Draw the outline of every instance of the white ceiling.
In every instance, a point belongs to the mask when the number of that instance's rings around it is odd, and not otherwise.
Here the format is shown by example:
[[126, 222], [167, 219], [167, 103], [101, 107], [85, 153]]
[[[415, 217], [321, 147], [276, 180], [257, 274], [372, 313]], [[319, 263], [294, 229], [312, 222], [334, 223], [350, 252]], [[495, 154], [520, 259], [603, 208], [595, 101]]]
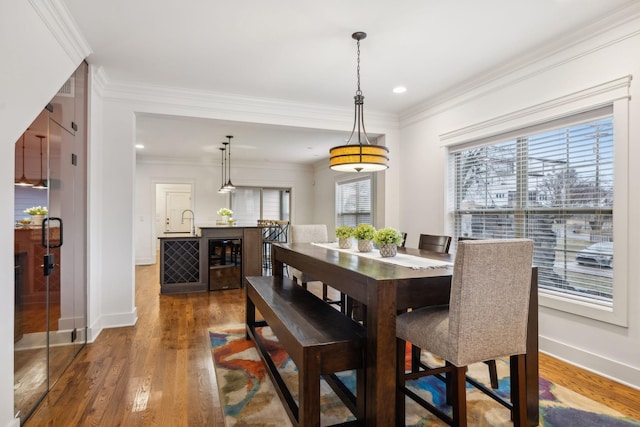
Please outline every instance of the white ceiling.
[[[528, 56], [557, 46], [558, 42], [596, 29], [599, 22], [635, 0], [395, 0], [327, 0], [319, 1], [283, 0], [272, 1], [256, 0], [234, 1], [210, 0], [63, 0], [94, 52], [87, 61], [103, 68], [109, 81], [208, 91], [221, 94], [247, 96], [352, 109], [356, 80], [356, 44], [350, 34], [364, 30], [369, 36], [361, 42], [361, 86], [365, 99], [365, 119], [368, 111], [398, 115], [422, 105], [456, 87]], [[328, 148], [342, 143], [348, 135], [323, 131], [162, 116], [143, 115], [137, 118], [138, 138], [145, 145], [144, 156], [202, 158], [203, 153], [214, 153], [228, 134], [234, 135], [232, 157], [238, 160], [300, 160], [311, 163], [328, 156]], [[391, 89], [399, 85], [407, 86], [406, 94], [394, 94]]]

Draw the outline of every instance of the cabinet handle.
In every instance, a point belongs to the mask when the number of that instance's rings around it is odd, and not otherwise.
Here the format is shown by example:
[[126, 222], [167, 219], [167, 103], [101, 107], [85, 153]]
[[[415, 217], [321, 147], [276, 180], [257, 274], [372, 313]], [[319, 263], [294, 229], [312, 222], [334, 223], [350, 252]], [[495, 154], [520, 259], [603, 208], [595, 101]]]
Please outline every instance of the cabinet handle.
[[[57, 217], [48, 217], [43, 220], [41, 227], [41, 245], [46, 248], [52, 249], [61, 247], [63, 244], [63, 222], [61, 218]], [[46, 236], [46, 224], [50, 221], [55, 221], [59, 222], [59, 231], [60, 235], [58, 244], [50, 244]]]

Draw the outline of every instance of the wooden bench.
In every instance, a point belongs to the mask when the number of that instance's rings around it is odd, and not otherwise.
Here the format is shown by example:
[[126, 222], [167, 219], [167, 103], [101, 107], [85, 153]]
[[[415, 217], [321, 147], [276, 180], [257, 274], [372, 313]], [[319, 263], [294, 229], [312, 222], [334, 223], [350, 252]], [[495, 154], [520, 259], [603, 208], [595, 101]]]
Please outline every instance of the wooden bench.
[[[365, 332], [363, 327], [309, 292], [285, 277], [257, 276], [246, 278], [246, 316], [247, 338], [255, 342], [272, 380], [293, 424], [301, 426], [320, 426], [320, 376], [324, 378], [359, 421], [364, 420], [364, 376]], [[279, 342], [298, 368], [298, 406], [281, 376], [255, 328], [270, 326]], [[340, 381], [334, 373], [356, 369], [356, 391], [355, 395]], [[256, 309], [261, 313], [263, 321], [256, 321]], [[358, 420], [343, 425], [361, 425]]]

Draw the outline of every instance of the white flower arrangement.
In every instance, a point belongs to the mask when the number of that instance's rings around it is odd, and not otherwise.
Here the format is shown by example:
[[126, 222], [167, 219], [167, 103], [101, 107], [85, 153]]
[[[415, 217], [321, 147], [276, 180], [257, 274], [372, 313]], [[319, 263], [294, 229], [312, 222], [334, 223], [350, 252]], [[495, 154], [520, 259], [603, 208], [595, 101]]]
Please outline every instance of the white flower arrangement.
[[26, 213], [30, 215], [45, 215], [49, 212], [48, 211], [47, 207], [38, 206], [32, 207], [31, 207], [24, 210], [24, 213]]
[[231, 210], [227, 208], [220, 208], [217, 212], [218, 215], [223, 216], [232, 216], [233, 213], [232, 210]]

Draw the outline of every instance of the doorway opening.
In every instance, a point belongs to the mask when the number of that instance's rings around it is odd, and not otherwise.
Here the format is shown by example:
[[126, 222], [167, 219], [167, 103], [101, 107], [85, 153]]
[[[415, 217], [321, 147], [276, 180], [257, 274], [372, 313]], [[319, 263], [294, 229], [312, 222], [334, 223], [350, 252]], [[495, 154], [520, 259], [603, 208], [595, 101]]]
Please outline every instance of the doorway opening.
[[157, 248], [159, 251], [159, 244], [158, 237], [168, 237], [179, 234], [189, 233], [193, 224], [193, 209], [192, 184], [188, 183], [157, 183], [155, 186], [155, 199], [156, 203], [155, 212], [155, 224]]

